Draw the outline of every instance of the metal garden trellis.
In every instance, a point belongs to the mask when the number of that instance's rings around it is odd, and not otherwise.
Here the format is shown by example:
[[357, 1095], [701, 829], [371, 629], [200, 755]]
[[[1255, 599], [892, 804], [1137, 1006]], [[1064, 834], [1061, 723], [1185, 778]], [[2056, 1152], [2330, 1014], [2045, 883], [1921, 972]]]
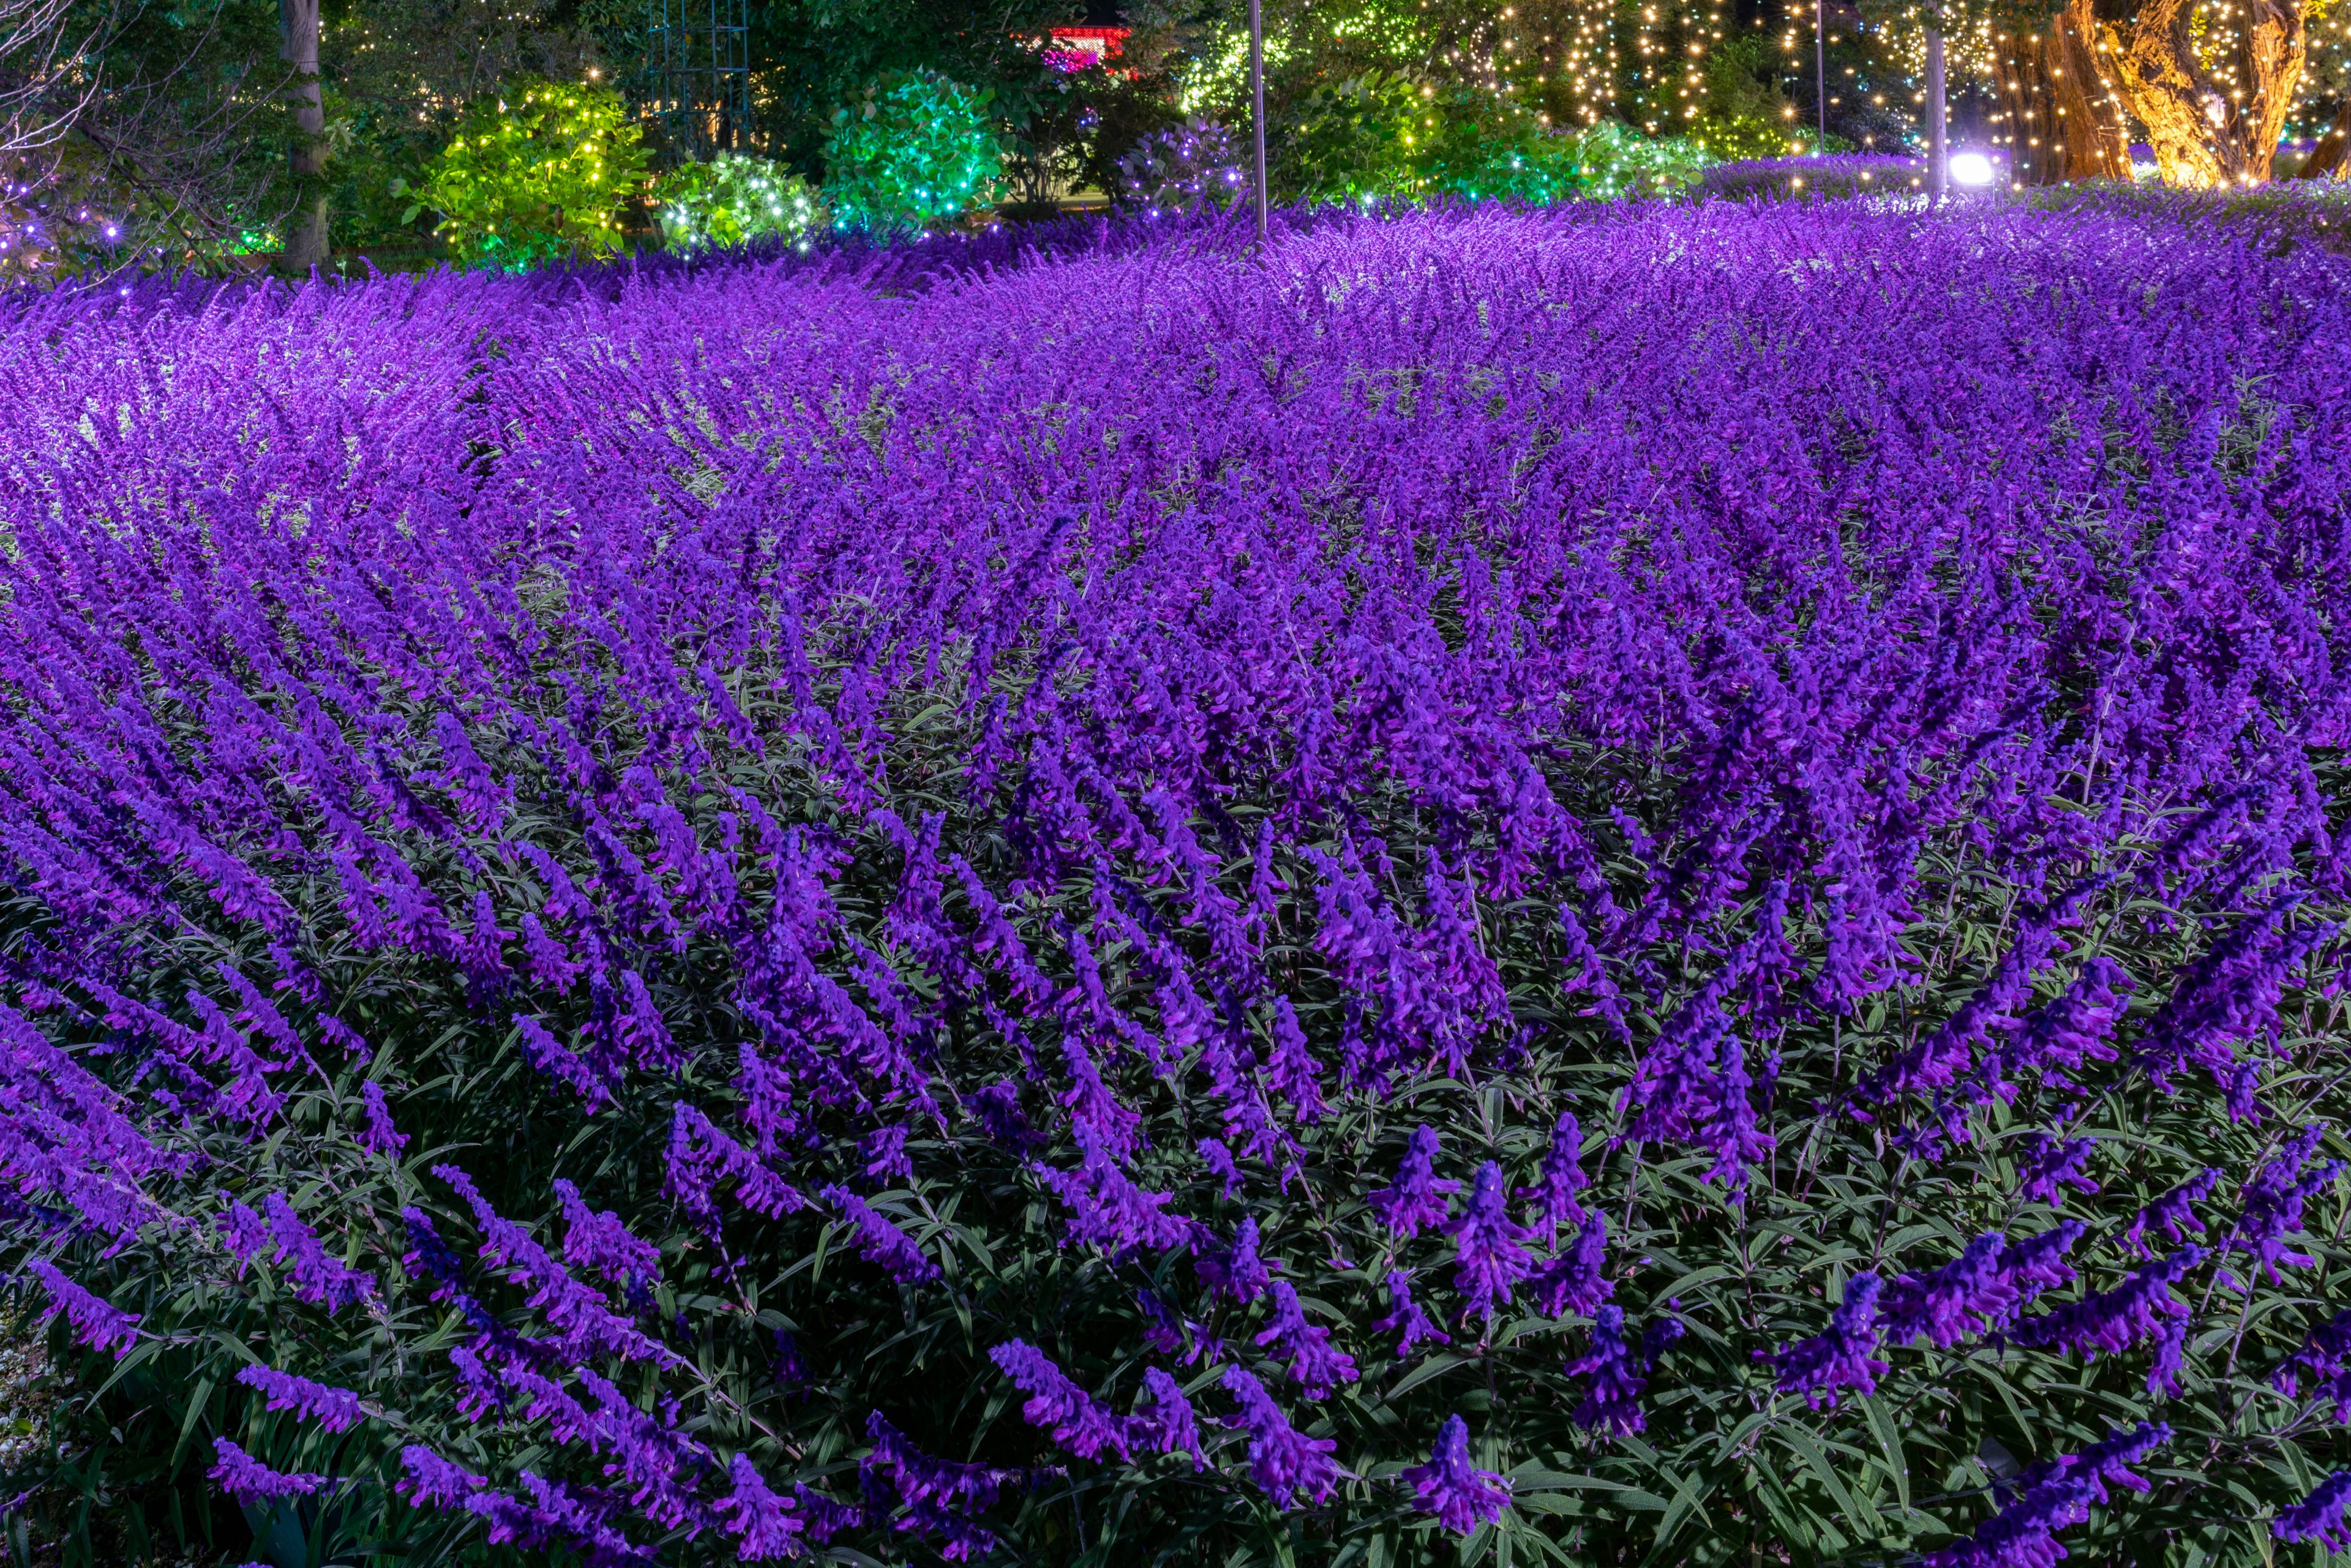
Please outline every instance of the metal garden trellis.
[[638, 99], [646, 116], [663, 126], [675, 152], [698, 160], [745, 145], [750, 135], [748, 0], [647, 0], [648, 60]]

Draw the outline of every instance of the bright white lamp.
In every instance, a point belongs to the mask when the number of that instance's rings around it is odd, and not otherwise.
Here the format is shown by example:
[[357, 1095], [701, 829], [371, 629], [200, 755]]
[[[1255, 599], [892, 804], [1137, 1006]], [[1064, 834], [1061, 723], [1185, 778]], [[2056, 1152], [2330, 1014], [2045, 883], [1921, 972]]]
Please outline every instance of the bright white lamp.
[[1980, 187], [1991, 183], [1995, 177], [1995, 170], [1990, 159], [1980, 152], [1964, 152], [1950, 156], [1949, 166], [1950, 178], [1959, 185]]

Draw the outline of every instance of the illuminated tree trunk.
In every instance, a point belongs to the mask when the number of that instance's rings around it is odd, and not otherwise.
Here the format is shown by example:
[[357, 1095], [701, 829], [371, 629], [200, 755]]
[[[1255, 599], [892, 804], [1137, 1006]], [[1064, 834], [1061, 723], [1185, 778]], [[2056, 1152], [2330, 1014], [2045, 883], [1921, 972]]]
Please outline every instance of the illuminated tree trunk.
[[2351, 154], [2351, 101], [2346, 103], [2331, 130], [2314, 145], [2310, 155], [2297, 172], [2295, 177], [2304, 179], [2340, 177], [2346, 164], [2346, 154]]
[[2228, 15], [2225, 65], [2233, 82], [2205, 68], [2190, 29], [2192, 0], [2147, 0], [2126, 29], [2105, 29], [2118, 87], [2131, 112], [2145, 125], [2165, 183], [2189, 186], [2235, 185], [2269, 179], [2276, 146], [2304, 66], [2307, 47], [2302, 0], [2239, 0]]
[[2102, 67], [2090, 0], [2072, 0], [2036, 34], [2009, 36], [1999, 84], [2012, 131], [2012, 176], [2026, 185], [2045, 185], [2068, 181], [2129, 178], [2129, 138], [2113, 85]]
[[291, 165], [300, 187], [300, 202], [286, 250], [287, 267], [298, 275], [326, 265], [329, 259], [329, 202], [322, 183], [326, 151], [323, 105], [319, 69], [319, 0], [281, 0], [282, 55], [293, 67], [296, 139]]

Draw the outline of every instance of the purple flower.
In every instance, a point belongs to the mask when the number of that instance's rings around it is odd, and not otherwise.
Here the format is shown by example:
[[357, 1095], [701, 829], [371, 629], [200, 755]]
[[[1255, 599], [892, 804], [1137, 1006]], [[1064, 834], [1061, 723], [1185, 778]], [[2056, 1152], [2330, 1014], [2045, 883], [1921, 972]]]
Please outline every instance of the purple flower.
[[1246, 1434], [1248, 1457], [1254, 1480], [1280, 1506], [1288, 1508], [1294, 1493], [1302, 1492], [1318, 1504], [1327, 1500], [1343, 1473], [1333, 1458], [1335, 1438], [1309, 1438], [1294, 1429], [1255, 1377], [1235, 1364], [1224, 1372], [1221, 1385], [1239, 1403], [1239, 1414], [1227, 1424]]
[[1123, 1173], [1092, 1124], [1080, 1119], [1072, 1126], [1081, 1156], [1081, 1171], [1071, 1174], [1038, 1162], [1030, 1168], [1071, 1212], [1067, 1222], [1068, 1238], [1118, 1255], [1140, 1247], [1166, 1249], [1183, 1245], [1194, 1238], [1192, 1223], [1164, 1212], [1173, 1195], [1142, 1190]]
[[2327, 1162], [2304, 1174], [2304, 1166], [2313, 1157], [2325, 1130], [2325, 1123], [2314, 1122], [2292, 1140], [2247, 1183], [2241, 1197], [2241, 1212], [2227, 1243], [2228, 1250], [2252, 1256], [2272, 1285], [2279, 1283], [2278, 1266], [2311, 1267], [2311, 1256], [2287, 1249], [2286, 1239], [2302, 1231], [2302, 1212], [2307, 1198], [2335, 1183], [2343, 1168], [2339, 1162]]
[[1479, 1169], [1465, 1211], [1445, 1227], [1456, 1239], [1455, 1286], [1464, 1299], [1463, 1316], [1489, 1312], [1511, 1300], [1516, 1281], [1525, 1277], [1533, 1265], [1520, 1243], [1530, 1233], [1508, 1218], [1507, 1192], [1499, 1165], [1489, 1160]]
[[2087, 1176], [2085, 1168], [2095, 1148], [2095, 1139], [2062, 1140], [2048, 1133], [2032, 1133], [2026, 1137], [2024, 1152], [2017, 1161], [2020, 1195], [2028, 1201], [2043, 1201], [2053, 1207], [2063, 1207], [2066, 1186], [2089, 1195], [2099, 1191], [2098, 1184]]
[[461, 1508], [466, 1500], [486, 1484], [482, 1477], [472, 1474], [424, 1447], [411, 1445], [401, 1450], [404, 1474], [394, 1489], [417, 1507]]
[[1440, 1148], [1437, 1134], [1425, 1124], [1416, 1128], [1408, 1142], [1406, 1153], [1393, 1186], [1372, 1193], [1369, 1202], [1389, 1229], [1403, 1239], [1411, 1239], [1423, 1228], [1438, 1225], [1449, 1214], [1448, 1196], [1459, 1190], [1459, 1183], [1434, 1176], [1433, 1162]]
[[2351, 1470], [2336, 1470], [2321, 1481], [2303, 1501], [2282, 1510], [2272, 1524], [2274, 1537], [2292, 1543], [2314, 1539], [2329, 1552], [2351, 1552], [2351, 1521], [2346, 1519], [2346, 1505], [2351, 1505]]
[[2302, 1378], [2311, 1378], [2315, 1397], [2334, 1401], [2337, 1424], [2351, 1420], [2351, 1309], [2310, 1330], [2302, 1346], [2273, 1368], [2270, 1380], [2273, 1387], [2289, 1398], [2300, 1397]]
[[852, 1192], [837, 1185], [820, 1188], [820, 1196], [834, 1206], [857, 1231], [859, 1254], [904, 1285], [922, 1286], [942, 1278], [940, 1270], [904, 1231]]
[[1071, 1380], [1041, 1351], [1016, 1338], [997, 1346], [989, 1352], [992, 1361], [1029, 1397], [1023, 1406], [1023, 1416], [1032, 1425], [1049, 1430], [1053, 1438], [1081, 1458], [1094, 1459], [1107, 1448], [1123, 1461], [1131, 1458], [1130, 1434], [1119, 1418]]
[[1274, 1281], [1270, 1287], [1275, 1306], [1268, 1327], [1253, 1342], [1278, 1358], [1289, 1359], [1289, 1374], [1310, 1399], [1324, 1399], [1338, 1384], [1356, 1382], [1359, 1375], [1351, 1357], [1329, 1345], [1329, 1331], [1307, 1322], [1295, 1290], [1285, 1281]]
[[574, 1267], [593, 1270], [623, 1287], [653, 1280], [659, 1272], [659, 1249], [633, 1235], [617, 1212], [592, 1210], [571, 1182], [559, 1177], [552, 1184], [567, 1224], [562, 1250], [566, 1262]]
[[1391, 1305], [1390, 1312], [1372, 1324], [1374, 1333], [1383, 1333], [1394, 1331], [1400, 1333], [1395, 1357], [1400, 1361], [1408, 1359], [1414, 1345], [1425, 1341], [1449, 1344], [1449, 1337], [1414, 1300], [1410, 1289], [1410, 1275], [1403, 1270], [1391, 1270], [1384, 1280]]
[[69, 1321], [78, 1340], [94, 1349], [110, 1351], [118, 1361], [135, 1344], [141, 1316], [123, 1312], [70, 1281], [46, 1260], [35, 1260], [27, 1269], [47, 1291], [51, 1303], [43, 1317], [51, 1318], [62, 1312]]
[[278, 1260], [289, 1269], [298, 1298], [320, 1305], [330, 1312], [374, 1299], [377, 1286], [371, 1275], [349, 1268], [333, 1259], [314, 1231], [303, 1222], [282, 1195], [271, 1194], [263, 1207]]
[[2020, 1242], [2009, 1242], [2000, 1259], [1999, 1276], [2001, 1285], [2017, 1292], [2019, 1306], [2030, 1302], [2043, 1291], [2069, 1283], [2076, 1277], [2074, 1269], [2064, 1261], [2064, 1256], [2087, 1229], [2084, 1222], [2068, 1220]]
[[2190, 1233], [2201, 1236], [2208, 1228], [2196, 1218], [2193, 1205], [2208, 1197], [2222, 1175], [2218, 1167], [2207, 1167], [2193, 1177], [2139, 1209], [2125, 1233], [2125, 1242], [2136, 1255], [2143, 1259], [2151, 1256], [2143, 1238], [2149, 1226], [2158, 1227], [2174, 1245], [2188, 1239]]
[[1196, 1141], [1196, 1149], [1211, 1174], [1222, 1181], [1222, 1196], [1228, 1200], [1234, 1198], [1240, 1191], [1243, 1182], [1242, 1174], [1230, 1149], [1221, 1139], [1206, 1137]]
[[1310, 1126], [1321, 1118], [1324, 1109], [1319, 1085], [1320, 1065], [1312, 1056], [1288, 997], [1277, 996], [1274, 1001], [1270, 1048], [1265, 1071], [1265, 1082], [1269, 1090], [1290, 1103], [1297, 1122]]
[[217, 1437], [214, 1442], [217, 1460], [207, 1474], [242, 1505], [252, 1506], [290, 1497], [314, 1494], [332, 1485], [332, 1478], [317, 1474], [277, 1472], [259, 1463], [230, 1439]]
[[1958, 1260], [1929, 1272], [1905, 1274], [1886, 1291], [1881, 1305], [1889, 1343], [1907, 1345], [1923, 1335], [1943, 1349], [2004, 1321], [2021, 1301], [2021, 1292], [2001, 1268], [2007, 1238], [1997, 1231], [1978, 1237]]
[[2053, 1540], [2056, 1531], [2087, 1519], [2091, 1504], [2100, 1493], [2087, 1481], [2056, 1480], [2031, 1488], [2002, 1508], [1969, 1537], [1925, 1557], [1926, 1568], [2050, 1568], [2067, 1553]]
[[1647, 1367], [1641, 1354], [1625, 1339], [1622, 1309], [1611, 1304], [1598, 1307], [1587, 1353], [1565, 1365], [1569, 1375], [1588, 1375], [1591, 1379], [1586, 1395], [1571, 1417], [1578, 1427], [1621, 1437], [1644, 1430], [1646, 1419], [1638, 1401], [1646, 1387]]
[[1606, 1217], [1595, 1210], [1588, 1216], [1569, 1252], [1537, 1270], [1531, 1283], [1538, 1307], [1547, 1316], [1556, 1317], [1568, 1312], [1589, 1316], [1614, 1293], [1614, 1282], [1603, 1278], [1607, 1245]]
[[362, 1087], [362, 1103], [365, 1125], [356, 1141], [373, 1153], [395, 1158], [409, 1141], [408, 1136], [398, 1132], [392, 1119], [381, 1084], [370, 1080]]
[[1206, 1468], [1195, 1414], [1180, 1385], [1166, 1371], [1150, 1366], [1144, 1374], [1144, 1388], [1152, 1402], [1148, 1406], [1139, 1406], [1129, 1421], [1133, 1440], [1160, 1453], [1189, 1452], [1196, 1474]]
[[1579, 1223], [1585, 1214], [1578, 1194], [1591, 1184], [1580, 1166], [1582, 1131], [1573, 1112], [1562, 1111], [1557, 1120], [1549, 1147], [1541, 1162], [1535, 1186], [1520, 1189], [1517, 1197], [1533, 1202], [1535, 1216], [1548, 1246], [1559, 1223]]
[[878, 1411], [868, 1414], [867, 1431], [874, 1448], [862, 1465], [868, 1472], [889, 1475], [899, 1495], [909, 1503], [944, 1508], [964, 1505], [983, 1510], [991, 1505], [1006, 1483], [1019, 1479], [1019, 1473], [983, 1465], [953, 1463], [921, 1451]]
[[747, 1455], [737, 1452], [729, 1462], [730, 1494], [716, 1502], [715, 1511], [730, 1534], [739, 1537], [738, 1560], [751, 1562], [791, 1558], [803, 1554], [799, 1541], [800, 1521], [791, 1516], [792, 1500], [769, 1490]]
[[2190, 1246], [2134, 1270], [2121, 1286], [2110, 1291], [2091, 1295], [2017, 1326], [2012, 1335], [2020, 1343], [2063, 1351], [2079, 1351], [2093, 1361], [2100, 1354], [2118, 1353], [2163, 1331], [2165, 1318], [2185, 1314], [2189, 1310], [2171, 1293], [2171, 1286], [2207, 1257], [2204, 1248]]
[[329, 1432], [340, 1433], [357, 1426], [363, 1417], [358, 1394], [259, 1365], [247, 1365], [238, 1371], [237, 1381], [266, 1395], [268, 1410], [294, 1410], [305, 1417], [315, 1419]]
[[2017, 1479], [2017, 1488], [2026, 1490], [2060, 1479], [2083, 1482], [2092, 1488], [2095, 1500], [2102, 1505], [2111, 1502], [2106, 1488], [2110, 1483], [2143, 1494], [2151, 1490], [2151, 1483], [2127, 1468], [2171, 1439], [2172, 1429], [2162, 1423], [2141, 1423], [2131, 1428], [2110, 1430], [2108, 1437], [2077, 1454], [2065, 1456], [2032, 1467]]
[[1231, 1249], [1222, 1252], [1204, 1251], [1196, 1255], [1193, 1268], [1210, 1287], [1226, 1294], [1244, 1306], [1257, 1300], [1266, 1291], [1272, 1270], [1259, 1256], [1259, 1228], [1254, 1217], [1243, 1218]]
[[872, 1181], [911, 1186], [915, 1174], [906, 1150], [908, 1129], [904, 1126], [883, 1126], [868, 1134], [859, 1142], [860, 1157], [864, 1161], [863, 1175]]
[[1499, 1474], [1476, 1469], [1470, 1461], [1467, 1424], [1458, 1414], [1449, 1416], [1439, 1435], [1428, 1464], [1405, 1469], [1398, 1478], [1415, 1490], [1420, 1511], [1435, 1516], [1442, 1529], [1464, 1535], [1499, 1518], [1510, 1500], [1511, 1484]]
[[1851, 1277], [1827, 1333], [1784, 1348], [1772, 1357], [1777, 1370], [1777, 1385], [1782, 1392], [1804, 1392], [1812, 1407], [1837, 1407], [1841, 1389], [1854, 1388], [1865, 1396], [1875, 1391], [1876, 1376], [1886, 1371], [1886, 1364], [1872, 1356], [1880, 1341], [1876, 1314], [1881, 1282], [1876, 1274], [1865, 1272]]

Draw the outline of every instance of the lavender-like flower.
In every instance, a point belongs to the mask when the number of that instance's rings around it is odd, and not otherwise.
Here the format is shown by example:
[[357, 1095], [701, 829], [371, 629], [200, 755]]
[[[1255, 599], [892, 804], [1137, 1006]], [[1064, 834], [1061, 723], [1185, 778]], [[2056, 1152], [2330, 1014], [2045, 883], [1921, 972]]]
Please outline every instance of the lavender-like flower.
[[1193, 1267], [1205, 1281], [1243, 1306], [1263, 1295], [1271, 1276], [1270, 1267], [1259, 1257], [1259, 1228], [1255, 1218], [1244, 1218], [1232, 1246], [1227, 1252], [1205, 1251], [1196, 1254]]
[[1569, 1375], [1590, 1375], [1586, 1396], [1571, 1416], [1576, 1425], [1611, 1436], [1625, 1437], [1644, 1430], [1646, 1419], [1638, 1401], [1646, 1387], [1647, 1368], [1635, 1348], [1625, 1340], [1622, 1310], [1612, 1304], [1598, 1307], [1588, 1349], [1584, 1354], [1566, 1364]]
[[2273, 1535], [2290, 1543], [2316, 1539], [2329, 1553], [2351, 1552], [2351, 1521], [2346, 1518], [2346, 1506], [2351, 1506], [2351, 1470], [2335, 1470], [2301, 1502], [2281, 1510], [2273, 1523]]
[[291, 1497], [312, 1495], [331, 1486], [333, 1477], [305, 1473], [278, 1473], [263, 1465], [225, 1437], [214, 1439], [216, 1459], [207, 1474], [242, 1505], [254, 1506]]
[[1144, 1389], [1151, 1402], [1147, 1406], [1139, 1406], [1128, 1423], [1134, 1441], [1159, 1453], [1189, 1453], [1196, 1474], [1207, 1467], [1195, 1413], [1181, 1386], [1171, 1375], [1157, 1367], [1149, 1367], [1144, 1374]]
[[2241, 1197], [2241, 1213], [2229, 1238], [2227, 1250], [2250, 1255], [2271, 1284], [2279, 1284], [2278, 1266], [2311, 1267], [2311, 1256], [2288, 1249], [2287, 1239], [2301, 1230], [2303, 1209], [2308, 1198], [2335, 1183], [2344, 1168], [2340, 1162], [2326, 1162], [2304, 1173], [2325, 1132], [2325, 1123], [2313, 1123], [2293, 1139], [2248, 1182]]
[[916, 1243], [887, 1218], [870, 1207], [861, 1197], [837, 1185], [820, 1188], [820, 1196], [835, 1207], [855, 1229], [859, 1254], [903, 1284], [919, 1286], [941, 1279], [941, 1270], [925, 1256]]
[[1779, 1388], [1784, 1392], [1802, 1392], [1813, 1408], [1837, 1407], [1841, 1390], [1852, 1388], [1865, 1396], [1875, 1391], [1876, 1377], [1886, 1370], [1886, 1364], [1872, 1356], [1880, 1341], [1876, 1316], [1881, 1281], [1876, 1274], [1865, 1272], [1851, 1277], [1827, 1333], [1784, 1348], [1773, 1356]]
[[1385, 1281], [1392, 1310], [1372, 1325], [1374, 1333], [1400, 1333], [1395, 1357], [1400, 1361], [1408, 1359], [1414, 1346], [1425, 1341], [1449, 1344], [1449, 1337], [1412, 1298], [1409, 1273], [1398, 1269], [1388, 1273]]
[[2140, 1208], [2125, 1232], [2125, 1242], [2137, 1256], [2145, 1259], [2150, 1256], [2144, 1236], [2150, 1225], [2158, 1228], [2175, 1244], [2187, 1240], [2191, 1233], [2201, 1236], [2208, 1228], [2195, 1215], [2193, 1205], [2208, 1198], [2222, 1174], [2218, 1167], [2207, 1167], [2183, 1184]]
[[370, 1080], [362, 1087], [362, 1108], [365, 1125], [356, 1140], [364, 1147], [377, 1154], [395, 1158], [409, 1141], [408, 1135], [398, 1132], [392, 1119], [383, 1089], [379, 1082]]
[[1541, 1162], [1535, 1186], [1520, 1189], [1516, 1196], [1533, 1204], [1535, 1220], [1549, 1246], [1559, 1224], [1579, 1224], [1585, 1213], [1578, 1194], [1591, 1184], [1580, 1166], [1583, 1133], [1573, 1111], [1562, 1111], [1555, 1124], [1551, 1143]]
[[1285, 1281], [1274, 1281], [1270, 1287], [1275, 1307], [1267, 1329], [1256, 1336], [1254, 1342], [1275, 1356], [1289, 1360], [1289, 1374], [1310, 1399], [1324, 1399], [1338, 1384], [1356, 1382], [1359, 1375], [1353, 1358], [1329, 1345], [1329, 1330], [1308, 1322], [1294, 1288]]
[[78, 1340], [94, 1349], [110, 1351], [119, 1362], [136, 1343], [141, 1316], [121, 1312], [68, 1279], [47, 1260], [34, 1260], [27, 1270], [44, 1286], [51, 1301], [44, 1318], [53, 1318], [62, 1311], [70, 1323]]
[[1607, 1241], [1606, 1216], [1595, 1210], [1589, 1214], [1569, 1252], [1538, 1269], [1531, 1282], [1535, 1301], [1544, 1315], [1554, 1317], [1569, 1312], [1590, 1315], [1613, 1294], [1615, 1283], [1604, 1278]]
[[792, 1514], [793, 1500], [768, 1488], [747, 1455], [737, 1452], [729, 1462], [730, 1492], [716, 1503], [714, 1510], [729, 1533], [738, 1538], [737, 1559], [747, 1563], [799, 1557], [806, 1550], [799, 1542], [800, 1521]]
[[1925, 1557], [1926, 1568], [2050, 1568], [2067, 1553], [2053, 1539], [2058, 1531], [2087, 1520], [2090, 1506], [2100, 1493], [2086, 1481], [2054, 1480], [2029, 1489], [2000, 1510], [1970, 1536]]
[[486, 1484], [483, 1478], [467, 1471], [423, 1446], [409, 1445], [401, 1451], [404, 1475], [395, 1486], [396, 1490], [417, 1507], [457, 1508]]
[[1439, 1225], [1449, 1214], [1448, 1196], [1459, 1190], [1459, 1183], [1434, 1176], [1434, 1160], [1439, 1150], [1439, 1139], [1434, 1131], [1423, 1124], [1413, 1131], [1395, 1183], [1372, 1194], [1369, 1201], [1386, 1227], [1400, 1239], [1410, 1239], [1424, 1228]]
[[2302, 1346], [2280, 1363], [2271, 1375], [2271, 1384], [2288, 1398], [2300, 1397], [2302, 1379], [2311, 1378], [2314, 1396], [2335, 1403], [2336, 1423], [2351, 1420], [2351, 1309], [2310, 1330]]
[[1462, 1535], [1499, 1518], [1512, 1496], [1510, 1483], [1499, 1474], [1477, 1469], [1470, 1460], [1467, 1424], [1458, 1414], [1448, 1416], [1427, 1464], [1405, 1469], [1398, 1478], [1415, 1490], [1419, 1511], [1436, 1517], [1441, 1528]]
[[2100, 1354], [2118, 1353], [2163, 1331], [2165, 1318], [2187, 1313], [2189, 1308], [2171, 1293], [2171, 1287], [2206, 1258], [2205, 1249], [2192, 1245], [2134, 1270], [2121, 1286], [2110, 1291], [2091, 1295], [2017, 1326], [2013, 1333], [2018, 1343], [2052, 1349], [2078, 1351], [2093, 1361]]
[[1465, 1211], [1445, 1227], [1456, 1239], [1455, 1289], [1462, 1295], [1464, 1317], [1491, 1312], [1511, 1301], [1516, 1282], [1526, 1276], [1533, 1265], [1521, 1244], [1530, 1232], [1509, 1219], [1507, 1190], [1499, 1165], [1489, 1160], [1479, 1169]]
[[2020, 1194], [2025, 1200], [2044, 1202], [2053, 1208], [2064, 1206], [2064, 1189], [2069, 1186], [2089, 1195], [2099, 1191], [2098, 1184], [2088, 1176], [2085, 1168], [2096, 1145], [2094, 1138], [2064, 1140], [2044, 1132], [2028, 1134], [2023, 1152], [2017, 1161]]
[[2002, 1268], [2007, 1237], [1996, 1231], [1978, 1237], [1958, 1260], [1929, 1272], [1905, 1274], [1886, 1290], [1881, 1305], [1888, 1343], [1897, 1345], [1907, 1344], [1923, 1336], [1943, 1349], [2005, 1321], [2020, 1301], [2022, 1294]]
[[1114, 1452], [1122, 1461], [1131, 1458], [1131, 1434], [1116, 1416], [1066, 1376], [1048, 1356], [1032, 1345], [1016, 1338], [992, 1348], [989, 1358], [1029, 1396], [1023, 1406], [1023, 1416], [1030, 1424], [1048, 1430], [1055, 1440], [1081, 1458], [1095, 1459], [1105, 1448]]
[[1343, 1473], [1332, 1457], [1337, 1445], [1334, 1438], [1311, 1438], [1294, 1429], [1255, 1377], [1238, 1365], [1227, 1366], [1221, 1385], [1239, 1403], [1239, 1414], [1227, 1424], [1246, 1434], [1252, 1478], [1280, 1507], [1288, 1508], [1293, 1495], [1301, 1492], [1317, 1504], [1327, 1500]]
[[259, 1365], [248, 1365], [238, 1370], [237, 1381], [266, 1395], [267, 1409], [297, 1411], [305, 1417], [315, 1419], [330, 1433], [341, 1433], [359, 1424], [363, 1417], [358, 1394]]

